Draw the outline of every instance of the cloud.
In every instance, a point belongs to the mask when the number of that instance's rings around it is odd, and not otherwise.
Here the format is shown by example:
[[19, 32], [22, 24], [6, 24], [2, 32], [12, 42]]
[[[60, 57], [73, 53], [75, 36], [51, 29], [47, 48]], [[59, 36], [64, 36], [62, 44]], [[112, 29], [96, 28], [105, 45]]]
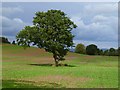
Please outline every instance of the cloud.
[[[16, 13], [23, 13], [24, 11], [19, 7], [2, 7], [2, 12], [3, 16], [8, 16], [12, 15]], [[0, 13], [1, 13], [1, 12], [0, 11]]]
[[84, 9], [84, 13], [95, 14], [97, 14], [108, 15], [112, 13], [115, 14], [115, 13], [118, 9], [118, 3], [95, 3], [97, 4], [93, 3], [95, 4], [92, 3], [91, 4], [85, 5]]
[[24, 26], [29, 25], [31, 25], [31, 23], [27, 22], [25, 22], [21, 19], [19, 15], [21, 15], [25, 12], [24, 11], [22, 8], [15, 6], [17, 7], [2, 7], [2, 9], [0, 11], [1, 16], [0, 14], [0, 22], [1, 20], [0, 24], [2, 25], [2, 36], [4, 36], [8, 38], [9, 38], [10, 41], [15, 40], [15, 36], [16, 36], [18, 32], [24, 28]]
[[4, 16], [0, 16], [0, 18], [2, 21], [2, 34], [6, 36], [16, 36], [17, 33], [21, 30], [22, 30], [25, 25], [29, 25], [28, 24], [24, 22], [19, 18], [17, 18], [11, 19]]
[[[108, 3], [102, 2], [104, 3], [100, 2], [102, 3], [97, 3], [93, 2], [95, 3], [85, 3], [81, 4], [83, 5], [80, 10], [80, 8], [79, 7], [79, 12], [76, 14], [73, 13], [71, 17], [82, 17], [80, 18], [84, 19], [84, 23], [86, 24], [90, 24], [91, 22], [91, 18], [92, 18], [98, 15], [108, 17], [114, 16], [112, 17], [118, 17], [118, 3]], [[104, 17], [100, 17], [98, 18], [102, 18]]]
[[72, 32], [75, 36], [74, 40], [79, 40], [90, 41], [90, 42], [92, 41], [97, 42], [95, 41], [108, 42], [118, 42], [118, 4], [116, 3], [85, 3], [79, 13], [75, 15], [72, 15], [71, 20], [75, 22], [77, 25], [78, 26], [77, 29], [72, 31]]
[[101, 15], [98, 15], [94, 16], [92, 19], [91, 17], [91, 22], [89, 24], [85, 24], [84, 19], [77, 17], [73, 17], [72, 20], [77, 24], [78, 28], [75, 30], [73, 30], [73, 34], [75, 35], [75, 40], [79, 40], [94, 41], [108, 41], [112, 42], [113, 41], [117, 41], [118, 39], [117, 40], [118, 36], [118, 32], [117, 29], [118, 31], [117, 26], [118, 28], [117, 23], [117, 17], [112, 17], [114, 16], [106, 17]]
[[103, 22], [107, 20], [108, 20], [108, 18], [101, 15], [98, 15], [94, 17], [93, 20], [95, 22]]
[[110, 29], [113, 29], [113, 32], [117, 34], [118, 34], [117, 30], [118, 32], [118, 17], [114, 16], [106, 16], [108, 17], [100, 15], [96, 15], [93, 19], [92, 22], [99, 23], [102, 25], [106, 25], [112, 28]]

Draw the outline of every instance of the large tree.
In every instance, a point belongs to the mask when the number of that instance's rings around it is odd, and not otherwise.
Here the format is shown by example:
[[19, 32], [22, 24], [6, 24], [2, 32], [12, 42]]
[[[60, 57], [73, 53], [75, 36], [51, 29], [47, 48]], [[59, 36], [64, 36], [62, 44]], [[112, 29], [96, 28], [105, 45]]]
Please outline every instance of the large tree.
[[33, 20], [33, 26], [26, 26], [23, 30], [18, 33], [16, 37], [17, 39], [18, 44], [25, 47], [25, 48], [29, 46], [30, 46], [31, 43], [39, 48], [43, 48], [48, 52], [49, 52], [53, 53], [53, 57], [55, 61], [55, 65], [58, 66], [58, 62], [61, 60], [64, 60], [64, 57], [67, 53], [69, 49], [73, 44], [73, 39], [74, 35], [71, 34], [71, 31], [72, 29], [77, 27], [74, 23], [74, 22], [70, 20], [71, 19], [67, 17], [65, 13], [60, 10], [49, 10], [46, 12], [36, 12], [35, 16]]
[[110, 48], [109, 51], [109, 56], [115, 56], [116, 52], [117, 51], [113, 48]]
[[76, 53], [85, 54], [85, 48], [84, 44], [77, 44], [76, 48], [75, 46], [75, 51]]
[[93, 44], [89, 45], [86, 47], [86, 53], [89, 55], [96, 55], [98, 50], [97, 46]]

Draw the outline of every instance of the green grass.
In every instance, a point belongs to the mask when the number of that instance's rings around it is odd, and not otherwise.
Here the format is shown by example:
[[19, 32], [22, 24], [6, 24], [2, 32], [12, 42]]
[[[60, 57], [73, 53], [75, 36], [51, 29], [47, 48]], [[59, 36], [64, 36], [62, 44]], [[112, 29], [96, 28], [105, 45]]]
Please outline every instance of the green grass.
[[15, 80], [4, 80], [2, 81], [4, 89], [5, 88], [9, 88], [7, 87], [12, 88], [55, 88], [53, 87], [58, 88], [60, 87], [60, 85], [55, 83], [41, 82], [37, 83], [29, 81]]
[[[13, 45], [8, 45], [4, 44], [2, 47], [3, 51], [2, 52], [3, 57], [2, 58], [2, 70], [3, 88], [10, 88], [15, 86], [15, 88], [23, 87], [27, 87], [53, 88], [99, 88], [118, 88], [118, 57], [104, 56], [93, 56], [83, 55], [72, 53], [68, 53], [67, 57], [66, 55], [66, 60], [61, 63], [65, 63], [70, 65], [72, 66], [68, 66], [56, 67], [48, 65], [55, 62], [52, 59], [52, 54], [50, 53], [48, 53], [43, 50], [38, 49], [33, 47], [25, 50], [22, 47]], [[14, 83], [18, 81], [24, 81], [23, 83], [17, 83], [17, 86], [16, 83]], [[24, 82], [26, 82], [28, 83], [24, 83]]]

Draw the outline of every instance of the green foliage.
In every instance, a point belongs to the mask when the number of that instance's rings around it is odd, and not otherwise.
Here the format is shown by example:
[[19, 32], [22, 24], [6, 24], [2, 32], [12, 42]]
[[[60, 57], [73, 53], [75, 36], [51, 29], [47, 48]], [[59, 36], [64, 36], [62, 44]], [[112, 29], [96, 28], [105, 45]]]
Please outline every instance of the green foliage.
[[109, 49], [104, 51], [104, 55], [109, 56], [119, 56], [119, 48], [117, 49], [111, 48]]
[[85, 48], [84, 44], [77, 44], [77, 47], [76, 45], [75, 51], [76, 53], [85, 54]]
[[16, 44], [14, 40], [13, 42], [11, 43], [15, 45]]
[[89, 55], [96, 55], [98, 50], [97, 46], [93, 44], [89, 45], [86, 47], [86, 53]]
[[97, 51], [97, 55], [104, 55], [104, 54], [103, 50], [98, 48]]
[[111, 48], [104, 51], [103, 50], [98, 48], [96, 45], [92, 44], [87, 46], [85, 50], [85, 46], [82, 44], [78, 44], [75, 49], [75, 52], [78, 53], [83, 54], [94, 55], [98, 55], [111, 56], [120, 56], [120, 47], [117, 49]]
[[67, 53], [67, 52], [69, 49], [73, 44], [73, 39], [74, 35], [71, 34], [71, 31], [72, 29], [77, 27], [66, 15], [65, 13], [60, 10], [49, 10], [46, 12], [36, 12], [35, 16], [33, 20], [33, 26], [26, 26], [23, 30], [19, 32], [17, 36], [16, 36], [18, 44], [24, 47], [24, 48], [28, 47], [32, 43], [40, 48], [44, 48], [47, 51], [53, 53], [53, 58], [54, 56], [55, 61], [64, 60], [63, 58]]
[[109, 51], [109, 56], [114, 56], [116, 51], [114, 48], [110, 48]]
[[118, 49], [118, 56], [120, 56], [120, 46]]
[[104, 53], [104, 55], [108, 56], [109, 54], [109, 50], [105, 50]]

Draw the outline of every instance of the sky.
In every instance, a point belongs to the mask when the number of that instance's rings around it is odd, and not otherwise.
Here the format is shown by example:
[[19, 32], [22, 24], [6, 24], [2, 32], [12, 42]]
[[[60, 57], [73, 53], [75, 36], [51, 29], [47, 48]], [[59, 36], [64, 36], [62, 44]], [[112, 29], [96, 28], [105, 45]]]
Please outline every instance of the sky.
[[11, 43], [14, 39], [15, 41], [15, 37], [19, 31], [23, 29], [26, 25], [32, 25], [32, 21], [34, 16], [35, 16], [35, 12], [42, 11], [46, 11], [51, 9], [55, 9], [59, 10], [64, 11], [71, 20], [78, 26], [77, 28], [72, 30], [72, 34], [76, 35], [75, 36], [73, 40], [76, 46], [78, 43], [82, 43], [86, 46], [91, 44], [95, 44], [99, 47], [97, 48], [112, 48], [110, 47], [117, 48], [118, 46], [118, 3], [116, 2], [93, 2], [51, 2], [3, 2], [2, 5], [2, 11], [0, 11], [0, 22], [2, 19], [2, 36], [4, 36], [8, 38]]

